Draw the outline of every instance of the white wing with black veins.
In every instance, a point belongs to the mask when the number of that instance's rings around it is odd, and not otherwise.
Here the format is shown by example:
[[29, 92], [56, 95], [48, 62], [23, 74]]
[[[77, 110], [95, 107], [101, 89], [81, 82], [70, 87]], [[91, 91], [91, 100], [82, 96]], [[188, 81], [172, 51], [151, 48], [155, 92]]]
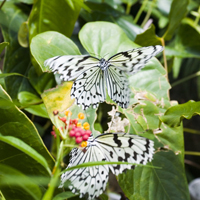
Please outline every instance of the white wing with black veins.
[[154, 151], [154, 142], [148, 139], [135, 135], [126, 134], [122, 133], [106, 133], [100, 135], [93, 139], [92, 135], [88, 140], [88, 146], [81, 150], [76, 148], [72, 150], [71, 154], [71, 158], [69, 163], [68, 168], [74, 166], [84, 163], [90, 162], [105, 161], [116, 162], [120, 161], [133, 163], [133, 165], [122, 164], [102, 165], [95, 166], [76, 169], [63, 173], [61, 177], [61, 183], [60, 187], [62, 187], [65, 181], [70, 180], [71, 184], [69, 187], [73, 193], [79, 193], [81, 197], [86, 196], [87, 199], [93, 199], [103, 193], [105, 189], [108, 180], [109, 170], [114, 174], [117, 175], [123, 172], [128, 169], [134, 168], [134, 164], [144, 164], [144, 165], [152, 160]]
[[99, 64], [99, 59], [96, 58], [91, 56], [85, 55], [67, 55], [63, 56], [58, 56], [51, 58], [47, 59], [44, 63], [45, 66], [49, 66], [49, 67], [52, 72], [60, 74], [60, 79], [64, 81], [70, 81], [75, 79], [86, 70], [87, 70], [93, 67], [97, 66], [98, 62]]
[[163, 47], [159, 45], [155, 45], [157, 46], [152, 46], [137, 48], [131, 50], [118, 53], [113, 56], [108, 60], [111, 64], [128, 73], [134, 74], [141, 70], [150, 59], [155, 56], [163, 50]]
[[104, 102], [105, 100], [105, 91], [104, 78], [104, 74], [100, 67], [94, 67], [85, 71], [80, 75], [77, 78], [74, 82], [71, 91], [71, 97], [77, 98], [76, 99], [76, 104], [78, 105], [82, 105], [82, 107], [84, 110], [91, 106], [92, 104], [93, 108], [96, 108], [98, 106], [99, 102]]

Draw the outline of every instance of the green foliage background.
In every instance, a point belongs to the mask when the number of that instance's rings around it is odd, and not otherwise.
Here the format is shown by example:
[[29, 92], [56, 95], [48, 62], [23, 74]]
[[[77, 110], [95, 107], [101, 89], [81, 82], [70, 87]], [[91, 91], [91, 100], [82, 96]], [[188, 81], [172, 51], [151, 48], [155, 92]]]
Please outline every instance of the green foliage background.
[[[53, 159], [52, 155], [60, 155], [54, 148], [59, 141], [55, 141], [50, 151], [43, 142], [42, 135], [50, 132], [51, 121], [55, 125], [55, 120], [52, 111], [56, 109], [62, 111], [68, 108], [72, 110], [74, 119], [82, 109], [73, 104], [70, 95], [71, 82], [60, 84], [55, 88], [59, 80], [51, 73], [47, 73], [48, 69], [43, 63], [48, 58], [59, 55], [77, 55], [89, 53], [99, 58], [103, 57], [108, 58], [114, 54], [140, 46], [161, 45], [165, 47], [164, 53], [159, 55], [160, 62], [155, 58], [151, 59], [145, 67], [134, 76], [128, 77], [132, 93], [131, 98], [131, 106], [127, 109], [122, 109], [118, 106], [118, 111], [129, 120], [130, 124], [126, 129], [129, 133], [140, 135], [154, 140], [156, 150], [153, 161], [147, 167], [139, 166], [122, 174], [117, 177], [118, 182], [126, 197], [131, 200], [185, 200], [189, 199], [188, 185], [185, 173], [184, 160], [185, 155], [182, 119], [190, 119], [195, 115], [200, 115], [200, 86], [199, 82], [200, 34], [199, 20], [200, 16], [199, 1], [179, 0], [159, 0], [155, 1], [125, 0], [92, 0], [84, 2], [80, 0], [35, 0], [13, 0], [7, 1], [0, 1], [0, 23], [4, 41], [0, 45], [0, 54], [5, 49], [3, 69], [0, 74], [0, 189], [0, 199], [27, 199], [42, 200], [49, 199], [58, 200], [71, 198], [78, 199], [80, 198], [69, 191], [64, 192], [57, 188], [59, 183], [58, 157]], [[101, 105], [98, 110], [90, 108], [85, 113], [94, 136], [105, 130], [109, 121], [107, 114], [114, 102], [108, 96], [105, 104]], [[195, 91], [197, 95], [190, 94], [188, 99], [196, 100], [181, 104], [170, 100], [169, 89], [185, 83], [185, 93], [188, 94], [190, 90], [186, 85], [188, 80], [196, 78]], [[107, 199], [107, 195], [100, 195], [101, 199]], [[150, 19], [154, 19], [153, 23], [148, 25]], [[200, 155], [199, 151], [194, 154]]]

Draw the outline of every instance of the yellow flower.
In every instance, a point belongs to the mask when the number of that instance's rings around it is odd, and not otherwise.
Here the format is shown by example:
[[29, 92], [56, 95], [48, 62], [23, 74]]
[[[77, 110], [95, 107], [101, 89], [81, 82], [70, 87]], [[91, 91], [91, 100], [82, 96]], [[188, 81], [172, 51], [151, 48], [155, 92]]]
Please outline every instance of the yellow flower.
[[90, 126], [88, 122], [86, 122], [83, 124], [83, 128], [86, 130], [89, 130], [90, 128]]
[[80, 123], [81, 122], [77, 123], [77, 127], [81, 127], [83, 125]]
[[83, 141], [80, 146], [82, 147], [86, 147], [87, 145], [87, 141]]
[[79, 119], [84, 119], [85, 117], [83, 113], [79, 113], [78, 116]]
[[70, 110], [66, 110], [68, 111], [65, 111], [65, 114], [67, 117], [72, 115], [72, 112]]

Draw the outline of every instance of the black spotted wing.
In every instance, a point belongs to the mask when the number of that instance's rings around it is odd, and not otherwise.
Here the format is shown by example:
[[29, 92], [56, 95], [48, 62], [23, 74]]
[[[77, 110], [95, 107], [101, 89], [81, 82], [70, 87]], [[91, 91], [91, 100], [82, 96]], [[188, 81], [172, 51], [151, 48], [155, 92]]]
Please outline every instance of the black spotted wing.
[[[67, 168], [74, 166], [84, 163], [91, 162], [104, 161], [119, 162], [117, 161], [125, 162], [129, 162], [135, 164], [144, 164], [144, 165], [152, 160], [154, 151], [154, 142], [148, 139], [139, 136], [122, 133], [106, 133], [100, 135], [93, 139], [92, 135], [88, 140], [88, 146], [83, 149], [83, 150], [76, 148], [72, 150], [70, 162]], [[108, 179], [109, 169], [113, 174], [118, 175], [126, 170], [134, 167], [132, 165], [122, 164], [119, 165], [115, 164], [110, 165], [101, 165], [81, 168], [68, 171], [62, 174], [61, 179], [61, 183], [60, 187], [62, 187], [65, 181], [70, 180], [71, 182], [70, 188], [73, 193], [79, 193], [81, 197], [86, 196], [89, 200], [99, 196], [105, 190]]]
[[118, 53], [113, 56], [108, 60], [111, 64], [124, 71], [128, 73], [134, 74], [141, 70], [150, 59], [155, 56], [163, 50], [163, 47], [159, 45], [155, 45], [157, 46], [152, 46], [137, 48], [131, 50]]

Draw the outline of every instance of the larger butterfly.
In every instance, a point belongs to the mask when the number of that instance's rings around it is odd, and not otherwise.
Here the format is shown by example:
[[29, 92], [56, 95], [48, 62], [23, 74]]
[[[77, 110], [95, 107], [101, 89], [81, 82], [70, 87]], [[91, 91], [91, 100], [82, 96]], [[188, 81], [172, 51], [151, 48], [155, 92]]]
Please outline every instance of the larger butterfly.
[[[116, 162], [120, 161], [123, 162], [127, 162], [135, 164], [144, 164], [144, 165], [152, 160], [154, 151], [154, 142], [150, 140], [140, 136], [127, 134], [123, 133], [105, 133], [93, 138], [93, 136], [90, 136], [87, 142], [87, 146], [83, 149], [75, 148], [71, 151], [71, 158], [69, 164], [67, 168], [80, 164], [90, 162], [105, 161]], [[105, 189], [109, 174], [109, 169], [113, 174], [117, 175], [123, 172], [127, 169], [134, 168], [134, 165], [120, 164], [121, 165], [113, 164], [111, 165], [101, 165], [95, 166], [76, 169], [63, 173], [61, 177], [61, 183], [60, 187], [62, 187], [67, 180], [71, 180], [71, 184], [69, 187], [73, 193], [80, 193], [80, 199], [84, 196], [88, 199], [93, 199], [103, 193]]]
[[106, 98], [106, 84], [108, 94], [113, 101], [123, 108], [127, 108], [129, 101], [129, 84], [127, 78], [127, 74], [133, 74], [137, 72], [143, 68], [147, 61], [157, 54], [163, 50], [162, 46], [156, 45], [158, 46], [153, 46], [138, 48], [127, 51], [121, 52], [114, 55], [107, 60], [103, 58], [99, 59], [95, 57], [87, 55], [73, 55], [57, 56], [46, 60], [44, 64], [45, 66], [49, 66], [52, 71], [56, 73], [60, 74], [60, 79], [64, 81], [68, 81], [75, 80], [72, 87], [71, 92], [71, 97], [76, 99], [76, 104], [81, 105], [84, 110], [88, 108], [91, 104], [95, 109], [100, 102], [104, 102]]

